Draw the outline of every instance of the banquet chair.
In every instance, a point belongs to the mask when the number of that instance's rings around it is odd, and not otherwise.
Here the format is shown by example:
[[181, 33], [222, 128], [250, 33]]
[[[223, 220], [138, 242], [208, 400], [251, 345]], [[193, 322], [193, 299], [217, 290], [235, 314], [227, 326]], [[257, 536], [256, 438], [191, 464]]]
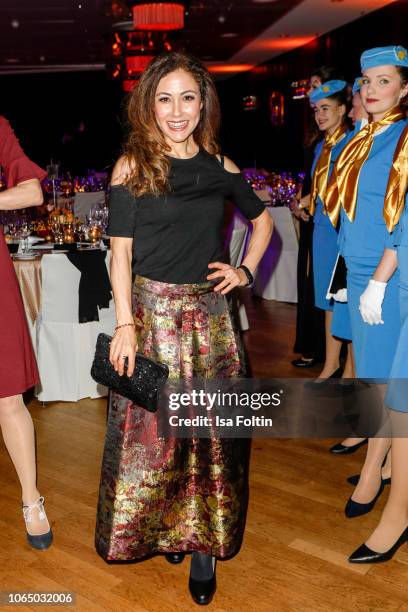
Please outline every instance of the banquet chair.
[[[41, 382], [36, 391], [37, 398], [42, 402], [53, 401], [75, 401], [87, 397], [94, 398], [107, 395], [107, 389], [93, 381], [90, 375], [90, 371], [95, 349], [97, 335], [102, 332], [112, 335], [116, 321], [113, 300], [111, 300], [108, 309], [99, 309], [99, 321], [84, 323], [78, 323], [78, 307], [79, 301], [78, 292], [80, 277], [80, 272], [68, 259], [64, 254], [42, 256], [42, 306], [37, 321], [36, 350]], [[106, 265], [109, 266], [110, 252], [107, 252]]]

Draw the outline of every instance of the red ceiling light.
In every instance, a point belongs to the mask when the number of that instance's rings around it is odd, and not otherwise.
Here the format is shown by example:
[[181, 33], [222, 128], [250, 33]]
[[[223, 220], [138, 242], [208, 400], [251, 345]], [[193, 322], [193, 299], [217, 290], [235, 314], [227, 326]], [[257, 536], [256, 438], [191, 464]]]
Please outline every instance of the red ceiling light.
[[133, 19], [135, 29], [144, 30], [164, 30], [162, 31], [182, 29], [184, 26], [184, 5], [178, 2], [165, 2], [161, 1], [157, 2], [151, 1], [149, 2], [142, 2], [133, 7]]
[[222, 74], [223, 73], [229, 73], [242, 72], [250, 70], [254, 67], [253, 64], [223, 64], [221, 65], [211, 65], [207, 66], [209, 72]]
[[128, 56], [125, 58], [126, 62], [126, 69], [129, 76], [136, 74], [139, 74], [144, 71], [154, 57], [155, 56], [141, 55], [137, 55], [133, 56]]
[[290, 50], [310, 43], [316, 39], [316, 35], [308, 35], [304, 36], [285, 36], [278, 38], [273, 38], [269, 39], [267, 38], [259, 40], [254, 43], [257, 49], [280, 50]]

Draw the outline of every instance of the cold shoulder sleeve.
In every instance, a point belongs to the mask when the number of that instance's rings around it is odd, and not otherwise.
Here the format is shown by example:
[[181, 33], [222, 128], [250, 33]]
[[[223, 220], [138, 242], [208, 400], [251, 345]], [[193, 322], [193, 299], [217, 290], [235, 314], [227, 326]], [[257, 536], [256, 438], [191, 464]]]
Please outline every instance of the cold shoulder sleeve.
[[112, 237], [122, 237], [133, 238], [134, 234], [136, 211], [137, 202], [134, 197], [124, 185], [113, 185], [110, 192], [109, 209], [109, 221], [107, 230], [107, 234]]
[[252, 220], [258, 217], [265, 209], [265, 207], [256, 195], [250, 185], [246, 182], [241, 173], [228, 173], [230, 178], [231, 197], [234, 203], [237, 207], [248, 220]]
[[22, 149], [16, 136], [9, 123], [5, 117], [0, 117], [0, 163], [3, 167], [5, 175], [7, 187], [11, 188], [22, 182], [33, 179], [43, 180], [47, 175], [47, 173], [27, 157]]

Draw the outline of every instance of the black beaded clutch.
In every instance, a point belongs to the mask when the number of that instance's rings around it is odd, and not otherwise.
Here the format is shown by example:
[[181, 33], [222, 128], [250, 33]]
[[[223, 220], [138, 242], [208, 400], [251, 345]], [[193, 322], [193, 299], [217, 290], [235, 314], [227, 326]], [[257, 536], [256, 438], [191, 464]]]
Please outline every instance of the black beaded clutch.
[[150, 412], [156, 412], [159, 394], [167, 379], [170, 371], [166, 365], [156, 362], [138, 353], [136, 355], [136, 362], [134, 371], [131, 377], [128, 377], [126, 373], [121, 376], [117, 373], [109, 360], [110, 344], [112, 337], [102, 333], [98, 335], [94, 359], [91, 370], [91, 376], [95, 381], [108, 387], [129, 399], [134, 403], [144, 408]]

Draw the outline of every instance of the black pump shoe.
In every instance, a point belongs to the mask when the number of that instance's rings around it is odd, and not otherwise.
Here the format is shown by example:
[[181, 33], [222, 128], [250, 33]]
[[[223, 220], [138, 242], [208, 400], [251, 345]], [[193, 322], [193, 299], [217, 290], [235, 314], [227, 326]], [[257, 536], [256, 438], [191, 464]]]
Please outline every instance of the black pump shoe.
[[[195, 603], [199, 605], [208, 605], [212, 600], [216, 590], [216, 576], [215, 569], [216, 559], [200, 553], [192, 553], [189, 582], [189, 589]], [[208, 567], [207, 561], [211, 561], [212, 567]], [[203, 579], [197, 577], [201, 575], [207, 576]], [[196, 578], [193, 577], [193, 572], [196, 576]], [[202, 563], [204, 559], [204, 564]]]
[[332, 373], [328, 378], [324, 379], [320, 379], [318, 378], [311, 381], [304, 382], [304, 388], [309, 389], [318, 390], [323, 389], [328, 386], [333, 384], [330, 379], [336, 379], [341, 378], [344, 368], [340, 367]]
[[165, 557], [168, 562], [172, 564], [180, 564], [184, 560], [186, 553], [182, 552], [177, 552], [175, 553], [167, 553], [166, 552]]
[[351, 446], [346, 446], [341, 443], [336, 444], [329, 449], [330, 452], [337, 455], [346, 455], [351, 454], [357, 451], [358, 449], [367, 444], [368, 440], [367, 439], [363, 440], [363, 441]]
[[380, 487], [378, 492], [372, 501], [367, 503], [360, 503], [355, 501], [350, 497], [346, 505], [345, 510], [345, 514], [347, 518], [353, 518], [364, 515], [370, 512], [374, 507], [377, 501], [384, 489], [384, 483], [385, 482], [381, 481]]
[[[359, 473], [358, 475], [354, 475], [347, 478], [347, 482], [355, 486], [358, 484], [360, 477]], [[382, 478], [383, 485], [390, 485], [391, 483], [391, 477], [387, 477], [389, 478]]]
[[404, 530], [404, 531], [392, 547], [387, 551], [380, 553], [372, 550], [364, 544], [354, 551], [348, 560], [351, 563], [366, 563], [368, 564], [385, 562], [391, 559], [402, 544], [408, 540], [408, 528]]
[[175, 553], [167, 553], [166, 552], [165, 557], [168, 562], [172, 564], [181, 564], [185, 557], [185, 553], [183, 552], [177, 552]]

